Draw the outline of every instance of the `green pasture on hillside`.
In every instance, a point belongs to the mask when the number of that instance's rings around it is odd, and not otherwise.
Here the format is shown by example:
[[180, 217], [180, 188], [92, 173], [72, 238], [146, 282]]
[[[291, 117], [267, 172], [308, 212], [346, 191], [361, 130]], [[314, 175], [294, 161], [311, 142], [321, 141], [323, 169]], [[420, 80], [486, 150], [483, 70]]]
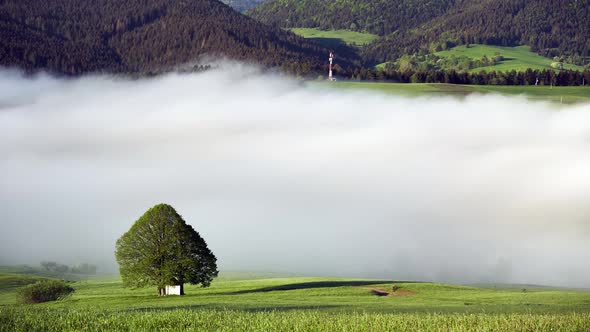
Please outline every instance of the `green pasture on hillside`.
[[[506, 47], [498, 46], [472, 44], [468, 47], [464, 45], [455, 47], [451, 49], [434, 53], [440, 57], [461, 56], [465, 56], [474, 59], [480, 59], [485, 55], [491, 58], [498, 54], [502, 55], [505, 59], [493, 66], [475, 68], [470, 71], [474, 72], [478, 72], [482, 70], [491, 71], [491, 70], [500, 71], [509, 71], [513, 70], [520, 71], [524, 71], [529, 68], [541, 70], [546, 69], [551, 69], [551, 64], [553, 60], [539, 55], [531, 51], [529, 46]], [[564, 64], [564, 69], [583, 71], [584, 67], [568, 64]]]
[[559, 87], [541, 86], [496, 86], [440, 84], [424, 84], [420, 83], [416, 84], [394, 83], [377, 83], [346, 81], [338, 81], [340, 82], [312, 83], [312, 86], [319, 86], [323, 88], [331, 88], [355, 91], [374, 91], [387, 94], [409, 96], [465, 96], [473, 94], [487, 94], [491, 93], [505, 95], [521, 95], [534, 100], [543, 100], [567, 104], [585, 102], [590, 102], [590, 86]]
[[311, 28], [291, 28], [290, 31], [305, 38], [310, 38], [324, 40], [336, 40], [344, 42], [346, 44], [353, 46], [363, 46], [370, 43], [380, 37], [370, 33], [364, 33], [347, 30], [322, 30]]
[[[252, 275], [222, 274], [208, 289], [187, 285], [185, 296], [157, 297], [155, 287], [140, 289], [126, 289], [119, 279], [75, 281], [69, 284], [77, 290], [71, 297], [56, 302], [33, 305], [15, 305], [16, 284], [13, 279], [21, 279], [20, 283], [27, 283], [36, 279], [22, 275], [2, 275], [0, 280], [11, 280], [11, 287], [0, 287], [0, 326], [11, 331], [40, 330], [77, 330], [85, 328], [91, 330], [183, 329], [204, 330], [298, 330], [307, 331], [330, 330], [409, 330], [481, 331], [493, 329], [501, 331], [524, 330], [541, 330], [580, 331], [590, 329], [590, 292], [586, 291], [527, 286], [517, 287], [490, 286], [480, 287], [386, 280], [330, 278], [283, 278], [249, 279]], [[393, 292], [392, 285], [399, 286], [398, 290]]]

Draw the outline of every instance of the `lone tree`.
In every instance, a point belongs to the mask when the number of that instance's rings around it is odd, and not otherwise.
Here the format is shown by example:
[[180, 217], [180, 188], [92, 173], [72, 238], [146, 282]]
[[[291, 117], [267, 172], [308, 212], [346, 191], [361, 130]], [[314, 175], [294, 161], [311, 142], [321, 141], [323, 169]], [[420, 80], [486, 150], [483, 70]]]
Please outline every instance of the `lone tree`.
[[166, 295], [166, 285], [180, 285], [181, 296], [184, 294], [183, 283], [198, 284], [207, 288], [218, 273], [215, 256], [208, 248], [206, 243], [194, 229], [184, 221], [171, 205], [163, 204], [158, 204], [147, 211], [136, 221], [130, 229], [117, 240], [116, 247], [116, 257], [124, 284], [129, 287], [157, 286], [159, 295]]

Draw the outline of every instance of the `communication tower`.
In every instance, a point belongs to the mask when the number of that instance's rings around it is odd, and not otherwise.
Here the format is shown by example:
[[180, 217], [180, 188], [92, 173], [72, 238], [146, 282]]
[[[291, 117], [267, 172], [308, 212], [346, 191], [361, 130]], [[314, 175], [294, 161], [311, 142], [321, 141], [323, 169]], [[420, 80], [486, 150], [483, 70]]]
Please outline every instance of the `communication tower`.
[[329, 61], [329, 81], [334, 81], [332, 70], [333, 68], [333, 61], [334, 57], [333, 52], [330, 52]]

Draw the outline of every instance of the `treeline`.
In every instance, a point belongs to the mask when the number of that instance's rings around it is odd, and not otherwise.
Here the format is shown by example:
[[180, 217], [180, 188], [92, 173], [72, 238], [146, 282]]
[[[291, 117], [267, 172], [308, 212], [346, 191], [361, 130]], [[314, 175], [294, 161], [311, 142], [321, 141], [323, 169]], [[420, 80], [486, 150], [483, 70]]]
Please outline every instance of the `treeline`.
[[287, 28], [294, 27], [319, 28], [324, 30], [345, 29], [370, 32], [379, 35], [386, 35], [398, 30], [412, 28], [423, 24], [447, 12], [458, 1], [454, 0], [352, 0], [329, 1], [321, 0], [270, 0], [246, 13], [259, 21], [270, 25]]
[[361, 68], [348, 73], [341, 72], [339, 77], [352, 80], [393, 82], [402, 83], [434, 83], [486, 85], [523, 85], [566, 86], [577, 86], [588, 85], [590, 81], [590, 71], [578, 72], [580, 71], [571, 71], [535, 70], [529, 69], [523, 72], [511, 71], [506, 72], [484, 71], [477, 73], [461, 72], [453, 70], [409, 70], [405, 71], [389, 70], [376, 70]]
[[86, 1], [70, 0], [2, 0], [0, 4], [0, 66], [15, 66], [31, 71], [42, 69], [70, 75], [92, 72], [156, 73], [183, 64], [197, 61], [200, 56], [225, 57], [271, 66], [285, 66], [293, 63], [302, 66], [318, 69], [324, 61], [328, 51], [315, 43], [278, 28], [269, 27], [234, 11], [228, 6], [214, 0], [187, 1], [181, 0], [131, 0], [127, 1], [109, 0]]
[[401, 29], [368, 46], [364, 53], [365, 59], [376, 62], [394, 61], [404, 54], [413, 54], [419, 52], [431, 52], [465, 44], [485, 44], [506, 46], [527, 45], [535, 52], [546, 57], [565, 56], [567, 62], [579, 65], [585, 65], [590, 62], [590, 25], [588, 19], [590, 15], [590, 0], [477, 0], [457, 2], [453, 9], [415, 29]]
[[473, 58], [465, 56], [458, 56], [452, 55], [448, 57], [443, 57], [433, 54], [417, 55], [419, 54], [401, 56], [397, 61], [385, 63], [383, 68], [386, 70], [394, 70], [404, 72], [410, 70], [424, 70], [441, 70], [441, 71], [453, 69], [459, 71], [468, 71], [476, 68], [493, 66], [504, 60], [504, 56], [498, 53], [492, 56], [483, 55], [481, 58]]
[[248, 12], [254, 18], [270, 25], [284, 27], [304, 27], [324, 29], [346, 29], [371, 32], [384, 37], [368, 46], [362, 54], [364, 61], [373, 64], [396, 60], [406, 54], [431, 53], [463, 44], [484, 44], [505, 46], [528, 45], [535, 52], [546, 57], [563, 56], [566, 62], [584, 66], [590, 62], [590, 0], [402, 0], [398, 1], [378, 0], [348, 0], [334, 1], [312, 0], [270, 0]]
[[75, 266], [70, 267], [70, 266], [52, 261], [45, 261], [40, 263], [41, 267], [47, 272], [62, 274], [68, 273], [79, 274], [91, 275], [96, 274], [97, 270], [97, 266], [92, 264], [87, 263], [83, 263]]

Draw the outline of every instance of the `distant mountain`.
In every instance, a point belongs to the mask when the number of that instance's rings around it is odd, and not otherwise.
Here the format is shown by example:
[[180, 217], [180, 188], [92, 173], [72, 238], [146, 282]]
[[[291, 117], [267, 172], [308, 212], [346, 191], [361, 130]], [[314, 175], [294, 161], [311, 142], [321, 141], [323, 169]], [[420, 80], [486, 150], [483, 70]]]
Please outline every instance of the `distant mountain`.
[[223, 3], [213, 0], [43, 0], [0, 0], [0, 65], [19, 67], [28, 70], [42, 69], [65, 74], [76, 74], [99, 71], [144, 73], [158, 72], [171, 67], [196, 60], [202, 55], [221, 56], [298, 70], [302, 71], [325, 66], [326, 51], [315, 43], [281, 29], [270, 27], [238, 13]]
[[341, 0], [335, 1], [313, 0], [269, 0], [246, 14], [264, 23], [285, 28], [299, 27], [316, 28], [327, 30], [342, 29], [371, 32], [384, 37], [367, 47], [363, 54], [365, 60], [375, 63], [398, 59], [403, 54], [426, 53], [468, 43], [487, 44], [504, 46], [527, 45], [539, 54], [550, 57], [566, 55], [571, 63], [584, 64], [590, 53], [590, 0]]
[[230, 6], [236, 10], [242, 13], [246, 11], [254, 8], [266, 1], [267, 0], [222, 0], [224, 3]]

